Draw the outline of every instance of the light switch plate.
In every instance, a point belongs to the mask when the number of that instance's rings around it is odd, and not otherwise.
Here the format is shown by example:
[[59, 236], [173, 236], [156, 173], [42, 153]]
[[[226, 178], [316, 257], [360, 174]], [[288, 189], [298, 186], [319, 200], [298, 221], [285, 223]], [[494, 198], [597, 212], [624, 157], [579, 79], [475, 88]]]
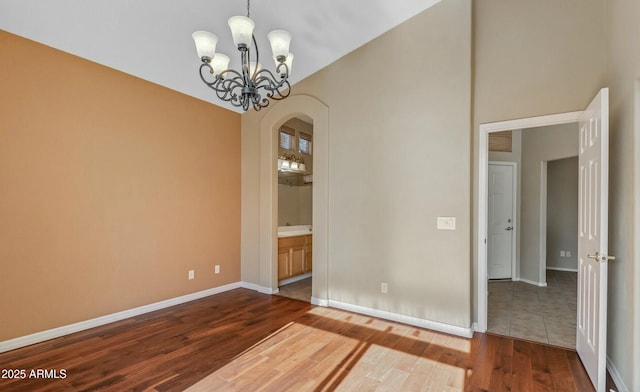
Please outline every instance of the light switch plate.
[[454, 217], [438, 217], [437, 220], [437, 229], [442, 230], [455, 230], [456, 228], [456, 218]]

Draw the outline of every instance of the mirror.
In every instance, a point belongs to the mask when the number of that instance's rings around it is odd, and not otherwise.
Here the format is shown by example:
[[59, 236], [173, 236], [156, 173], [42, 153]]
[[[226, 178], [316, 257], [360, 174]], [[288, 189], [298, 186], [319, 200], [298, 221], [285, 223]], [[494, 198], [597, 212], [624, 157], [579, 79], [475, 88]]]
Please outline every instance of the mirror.
[[298, 118], [293, 118], [285, 123], [279, 131], [278, 170], [278, 226], [289, 226], [312, 225], [312, 177], [313, 161], [312, 157], [313, 137], [313, 126], [311, 122]]

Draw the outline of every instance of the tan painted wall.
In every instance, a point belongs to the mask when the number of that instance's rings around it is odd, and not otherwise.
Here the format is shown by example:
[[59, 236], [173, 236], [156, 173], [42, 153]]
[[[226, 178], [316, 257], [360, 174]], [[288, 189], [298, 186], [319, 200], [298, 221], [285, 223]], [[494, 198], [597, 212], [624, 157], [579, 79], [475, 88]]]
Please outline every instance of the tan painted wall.
[[[450, 0], [441, 3], [376, 39], [294, 86], [294, 94], [310, 94], [329, 106], [328, 297], [332, 300], [413, 316], [463, 327], [470, 327], [470, 252], [469, 243], [470, 221], [470, 195], [471, 2], [467, 0]], [[260, 179], [253, 174], [260, 171], [259, 144], [258, 126], [264, 114], [251, 112], [243, 115], [243, 280], [259, 282], [259, 232], [254, 228], [259, 225], [260, 203], [254, 195], [260, 193]], [[457, 231], [436, 231], [436, 216], [457, 216]], [[389, 294], [380, 294], [380, 282], [389, 282]], [[379, 61], [390, 53], [394, 62]], [[392, 77], [380, 77], [390, 71]]]
[[[73, 323], [237, 281], [240, 277], [240, 116], [229, 111], [19, 37], [0, 31], [0, 205], [0, 341]], [[196, 269], [196, 280], [187, 281], [187, 269]], [[213, 264], [221, 264], [221, 275], [213, 275]]]
[[521, 221], [521, 242], [519, 266], [520, 278], [532, 282], [546, 283], [546, 271], [541, 264], [540, 244], [541, 240], [540, 233], [541, 227], [544, 223], [541, 219], [541, 190], [542, 184], [541, 167], [543, 162], [576, 156], [578, 155], [578, 123], [567, 124], [525, 129], [522, 133], [522, 176]]
[[634, 83], [640, 80], [640, 3], [634, 0], [607, 0], [606, 5], [608, 44], [608, 64], [607, 75], [610, 92], [610, 201], [609, 252], [617, 257], [609, 266], [609, 290], [608, 357], [615, 364], [629, 391], [640, 391], [640, 337], [640, 220], [633, 221], [633, 212], [638, 216], [640, 195], [634, 193], [640, 190], [637, 185], [634, 192], [633, 180], [640, 181], [640, 173], [635, 173], [632, 163], [636, 158], [636, 170], [640, 170], [638, 163], [640, 156], [640, 108], [634, 115], [634, 103], [638, 108], [640, 96], [634, 96]]
[[[578, 231], [578, 157], [549, 161], [547, 167], [547, 253], [546, 262], [547, 268], [565, 269], [577, 271], [577, 267]], [[561, 251], [570, 251], [570, 256], [561, 257]]]

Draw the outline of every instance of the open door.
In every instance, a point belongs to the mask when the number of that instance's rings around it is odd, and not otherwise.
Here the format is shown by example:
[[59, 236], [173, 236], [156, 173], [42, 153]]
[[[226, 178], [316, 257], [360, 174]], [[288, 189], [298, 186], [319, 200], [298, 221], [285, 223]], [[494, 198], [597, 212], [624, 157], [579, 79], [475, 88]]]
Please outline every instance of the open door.
[[613, 258], [608, 255], [608, 88], [600, 89], [600, 91], [581, 116], [579, 123], [579, 194], [578, 285], [577, 308], [577, 334], [576, 349], [597, 392], [603, 392], [606, 388], [606, 339], [607, 317], [607, 275], [608, 261]]

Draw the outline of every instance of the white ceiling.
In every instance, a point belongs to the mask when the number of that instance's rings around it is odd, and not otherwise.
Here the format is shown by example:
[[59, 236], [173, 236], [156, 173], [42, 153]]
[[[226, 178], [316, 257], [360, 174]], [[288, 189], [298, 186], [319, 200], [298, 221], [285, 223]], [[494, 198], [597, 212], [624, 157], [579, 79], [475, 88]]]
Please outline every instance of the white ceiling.
[[[198, 74], [199, 61], [190, 33], [197, 30], [208, 30], [219, 36], [217, 51], [232, 57], [231, 68], [238, 68], [240, 55], [232, 42], [227, 20], [232, 15], [246, 15], [246, 0], [0, 0], [0, 29], [25, 37], [229, 109], [238, 110], [219, 101], [213, 92], [202, 83]], [[255, 33], [263, 65], [272, 68], [271, 52], [266, 35], [270, 30], [281, 29], [290, 31], [293, 37], [290, 51], [296, 55], [290, 80], [294, 84], [441, 0], [323, 0], [254, 0], [251, 4], [251, 17], [256, 23]]]

